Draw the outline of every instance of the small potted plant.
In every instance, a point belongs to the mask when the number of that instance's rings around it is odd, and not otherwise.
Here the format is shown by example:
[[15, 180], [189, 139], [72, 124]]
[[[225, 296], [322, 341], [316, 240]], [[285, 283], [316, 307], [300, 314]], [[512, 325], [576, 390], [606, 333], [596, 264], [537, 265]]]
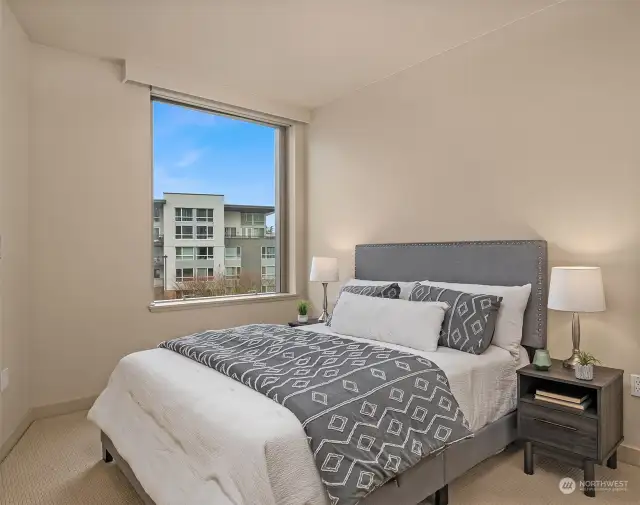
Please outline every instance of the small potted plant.
[[593, 354], [581, 350], [578, 354], [578, 362], [575, 366], [575, 377], [582, 380], [592, 380], [594, 375], [594, 364], [602, 364]]
[[299, 323], [307, 323], [308, 321], [308, 313], [310, 306], [310, 302], [309, 302], [305, 300], [300, 300], [302, 301], [299, 301], [297, 306], [298, 312], [298, 316], [297, 318]]

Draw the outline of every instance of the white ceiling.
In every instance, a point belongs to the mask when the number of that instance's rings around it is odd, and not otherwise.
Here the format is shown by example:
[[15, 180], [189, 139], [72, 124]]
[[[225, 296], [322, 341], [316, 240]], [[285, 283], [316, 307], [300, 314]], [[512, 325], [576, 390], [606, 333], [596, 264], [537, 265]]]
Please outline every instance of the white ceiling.
[[171, 72], [188, 72], [192, 69], [222, 85], [269, 99], [310, 108], [320, 106], [354, 90], [388, 76], [459, 44], [554, 4], [558, 0], [9, 0], [11, 8], [33, 41], [39, 43], [99, 57], [147, 62]]

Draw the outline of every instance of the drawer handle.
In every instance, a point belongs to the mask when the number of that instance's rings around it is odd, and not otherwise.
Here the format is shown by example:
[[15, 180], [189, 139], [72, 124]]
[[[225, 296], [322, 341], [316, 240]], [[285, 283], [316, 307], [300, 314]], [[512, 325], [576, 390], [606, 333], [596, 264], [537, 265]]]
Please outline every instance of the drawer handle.
[[538, 418], [534, 418], [534, 420], [543, 423], [551, 425], [565, 429], [572, 431], [577, 431], [577, 428], [553, 422], [543, 419]]

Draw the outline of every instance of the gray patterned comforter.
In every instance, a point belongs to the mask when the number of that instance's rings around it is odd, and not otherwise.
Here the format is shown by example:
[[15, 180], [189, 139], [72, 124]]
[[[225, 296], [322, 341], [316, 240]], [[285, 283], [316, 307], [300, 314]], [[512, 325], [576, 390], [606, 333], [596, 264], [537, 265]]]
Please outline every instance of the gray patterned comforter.
[[472, 436], [462, 412], [450, 389], [444, 372], [434, 363], [419, 356], [349, 339], [277, 325], [256, 324], [218, 331], [210, 331], [164, 342], [160, 346], [181, 354], [230, 377], [278, 402], [297, 416], [307, 435], [316, 463], [332, 504], [346, 505], [355, 504], [375, 489], [416, 464], [423, 458], [453, 443]]

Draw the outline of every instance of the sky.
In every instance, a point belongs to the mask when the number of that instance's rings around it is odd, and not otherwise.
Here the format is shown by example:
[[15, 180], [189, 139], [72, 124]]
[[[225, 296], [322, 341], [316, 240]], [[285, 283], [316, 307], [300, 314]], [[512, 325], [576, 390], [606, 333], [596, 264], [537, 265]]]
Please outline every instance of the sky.
[[175, 105], [154, 101], [153, 108], [154, 194], [154, 198], [163, 198], [163, 192], [224, 194], [226, 204], [275, 205], [275, 130], [270, 127]]

